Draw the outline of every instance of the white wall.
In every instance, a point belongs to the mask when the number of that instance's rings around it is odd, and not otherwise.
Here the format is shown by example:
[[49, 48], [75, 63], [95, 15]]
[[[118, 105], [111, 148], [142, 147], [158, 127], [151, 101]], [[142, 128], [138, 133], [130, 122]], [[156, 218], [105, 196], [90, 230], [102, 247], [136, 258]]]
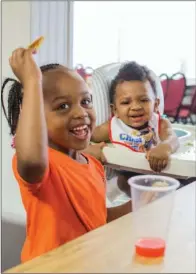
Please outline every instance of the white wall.
[[[14, 49], [20, 46], [27, 46], [30, 42], [30, 6], [29, 2], [24, 1], [14, 2], [6, 1], [2, 3], [2, 80], [6, 77], [13, 77], [8, 61], [9, 57]], [[4, 217], [8, 213], [16, 214], [22, 217], [24, 216], [23, 208], [21, 205], [17, 184], [13, 177], [12, 172], [11, 162], [12, 156], [14, 152], [10, 145], [11, 143], [11, 139], [9, 135], [9, 129], [7, 125], [7, 122], [3, 114], [2, 121], [2, 153], [3, 157], [2, 170], [2, 178], [3, 182], [2, 189], [2, 212]]]
[[[23, 243], [25, 234], [24, 225], [20, 225], [25, 223], [25, 213], [21, 202], [20, 195], [17, 183], [13, 177], [11, 163], [12, 165], [12, 157], [14, 152], [11, 148], [11, 139], [9, 135], [9, 130], [3, 114], [2, 115], [2, 191], [2, 249], [2, 270], [10, 267], [20, 262], [20, 255], [21, 247]], [[4, 1], [2, 4], [2, 82], [6, 76], [7, 77], [13, 76], [9, 66], [8, 60], [10, 55], [14, 49], [20, 46], [27, 46], [30, 42], [30, 2], [26, 1]]]

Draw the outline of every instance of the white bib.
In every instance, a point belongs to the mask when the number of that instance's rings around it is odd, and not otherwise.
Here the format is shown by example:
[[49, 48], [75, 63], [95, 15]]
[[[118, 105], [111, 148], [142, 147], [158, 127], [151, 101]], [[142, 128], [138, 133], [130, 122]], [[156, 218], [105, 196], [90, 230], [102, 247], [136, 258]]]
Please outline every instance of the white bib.
[[111, 118], [110, 123], [110, 142], [115, 143], [123, 145], [135, 151], [140, 152], [145, 152], [151, 148], [157, 145], [160, 141], [159, 135], [159, 131], [160, 115], [155, 113], [153, 113], [152, 118], [149, 122], [147, 127], [141, 130], [139, 130], [132, 128], [128, 126], [118, 118], [114, 116]]

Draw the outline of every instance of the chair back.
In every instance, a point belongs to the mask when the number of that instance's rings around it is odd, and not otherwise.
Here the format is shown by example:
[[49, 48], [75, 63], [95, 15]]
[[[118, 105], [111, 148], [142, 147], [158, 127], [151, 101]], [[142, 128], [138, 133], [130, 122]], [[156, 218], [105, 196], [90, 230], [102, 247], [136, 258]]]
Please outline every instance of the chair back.
[[165, 99], [167, 95], [169, 80], [169, 78], [167, 74], [162, 74], [159, 76], [163, 92], [164, 98]]
[[164, 113], [169, 116], [175, 117], [178, 113], [181, 106], [182, 102], [186, 89], [186, 80], [185, 75], [179, 72], [174, 74], [173, 74], [171, 78], [169, 78], [168, 88], [167, 93], [167, 95], [165, 99], [165, 104]]

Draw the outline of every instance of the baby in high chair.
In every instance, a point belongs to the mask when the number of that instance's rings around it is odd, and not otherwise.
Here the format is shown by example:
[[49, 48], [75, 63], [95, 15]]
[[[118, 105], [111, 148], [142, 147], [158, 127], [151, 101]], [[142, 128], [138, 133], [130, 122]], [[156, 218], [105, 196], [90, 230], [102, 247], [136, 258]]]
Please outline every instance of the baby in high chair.
[[[161, 117], [159, 110], [159, 99], [158, 97], [155, 83], [151, 76], [149, 69], [134, 62], [128, 62], [121, 67], [117, 75], [112, 81], [109, 93], [111, 106], [113, 115], [110, 120], [96, 127], [91, 140], [94, 142], [105, 142], [109, 141], [115, 144], [119, 144], [128, 148], [136, 152], [141, 152], [145, 153], [151, 169], [158, 173], [165, 169], [168, 163], [170, 155], [178, 149], [179, 145], [178, 139], [168, 119]], [[119, 177], [118, 184], [119, 188], [124, 191], [129, 193], [129, 187], [126, 179], [136, 174], [129, 172], [123, 172]]]

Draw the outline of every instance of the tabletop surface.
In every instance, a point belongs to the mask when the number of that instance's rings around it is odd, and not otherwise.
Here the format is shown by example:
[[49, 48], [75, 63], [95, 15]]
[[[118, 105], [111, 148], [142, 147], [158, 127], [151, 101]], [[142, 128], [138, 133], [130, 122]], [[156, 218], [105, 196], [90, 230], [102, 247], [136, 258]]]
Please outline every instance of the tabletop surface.
[[[167, 245], [166, 253], [163, 264], [151, 266], [136, 265], [132, 259], [134, 252], [134, 244], [136, 231], [133, 227], [133, 213], [128, 214], [100, 228], [88, 233], [83, 236], [60, 247], [40, 257], [21, 265], [15, 267], [7, 271], [7, 273], [64, 273], [68, 272], [83, 273], [160, 273], [196, 273], [196, 269], [195, 260], [196, 256], [195, 247], [195, 220], [196, 216], [195, 211], [195, 186], [196, 182], [191, 184], [178, 190], [175, 197], [174, 208], [171, 220]], [[151, 212], [156, 209], [156, 213], [160, 205], [153, 203], [145, 208], [146, 212]], [[157, 230], [159, 230], [161, 224], [158, 222]], [[145, 221], [141, 224], [145, 227]]]

